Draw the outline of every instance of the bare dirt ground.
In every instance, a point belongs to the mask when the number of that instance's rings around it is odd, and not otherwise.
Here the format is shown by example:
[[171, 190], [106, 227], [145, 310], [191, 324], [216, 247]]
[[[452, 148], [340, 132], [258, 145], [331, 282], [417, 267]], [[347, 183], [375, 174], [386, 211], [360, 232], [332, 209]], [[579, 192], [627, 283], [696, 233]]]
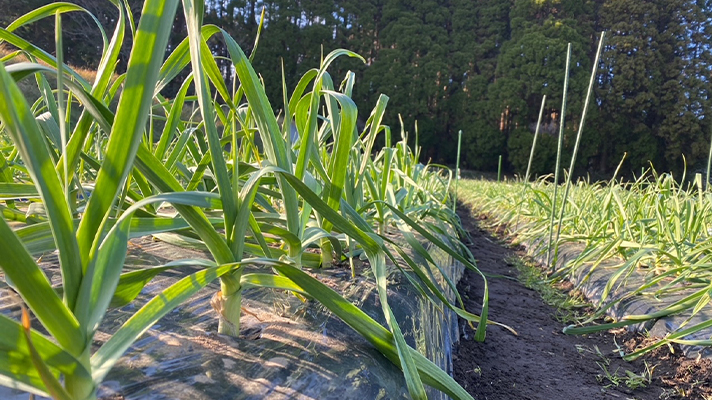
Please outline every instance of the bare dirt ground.
[[[651, 355], [629, 363], [621, 359], [620, 350], [630, 351], [649, 339], [620, 330], [583, 336], [571, 336], [561, 333], [565, 323], [559, 322], [561, 313], [544, 302], [539, 293], [520, 282], [517, 269], [512, 261], [515, 256], [525, 256], [520, 250], [509, 247], [483, 230], [468, 209], [462, 209], [460, 215], [465, 229], [470, 232], [472, 242], [469, 247], [483, 272], [492, 276], [489, 280], [490, 319], [509, 325], [519, 333], [515, 336], [499, 326], [489, 326], [484, 344], [473, 341], [473, 332], [468, 326], [461, 330], [461, 340], [454, 356], [454, 378], [478, 400], [559, 399], [697, 399], [712, 400], [712, 363], [708, 360], [691, 360], [684, 357], [679, 349], [672, 354], [669, 347], [664, 346]], [[476, 310], [481, 307], [482, 279], [474, 273], [467, 272], [458, 286], [468, 310]], [[509, 279], [496, 276], [506, 276], [518, 279]]]

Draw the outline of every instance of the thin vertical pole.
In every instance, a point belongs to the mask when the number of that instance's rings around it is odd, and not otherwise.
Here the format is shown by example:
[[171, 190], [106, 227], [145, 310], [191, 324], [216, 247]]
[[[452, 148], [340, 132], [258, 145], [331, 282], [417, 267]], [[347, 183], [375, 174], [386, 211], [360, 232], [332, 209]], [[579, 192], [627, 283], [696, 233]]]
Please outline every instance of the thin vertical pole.
[[529, 179], [533, 157], [535, 153], [535, 149], [537, 142], [546, 101], [546, 95], [544, 95], [542, 101], [542, 102], [533, 140], [533, 143], [530, 151], [530, 155], [528, 164], [524, 180], [524, 185], [517, 213], [517, 217], [513, 228], [517, 231], [519, 218], [526, 193], [526, 191], [529, 186]]
[[710, 144], [710, 148], [708, 157], [707, 170], [705, 185], [705, 190], [709, 189], [710, 181], [710, 172], [712, 165], [712, 125], [711, 127]]
[[532, 146], [530, 151], [530, 155], [524, 181], [527, 183], [529, 182], [531, 167], [534, 155], [541, 124], [543, 113], [545, 107], [546, 99], [546, 94], [543, 97], [537, 124], [536, 127]]
[[604, 41], [605, 31], [603, 31], [599, 40], [599, 44], [592, 69], [589, 85], [582, 113], [581, 121], [579, 127], [572, 156], [561, 208], [555, 241], [554, 261], [555, 263], [558, 251], [558, 241], [560, 234], [564, 211], [571, 183], [571, 179], [583, 130], [592, 91], [596, 76], [599, 61]]
[[549, 231], [549, 239], [547, 243], [547, 266], [551, 266], [551, 246], [553, 238], [554, 224], [554, 220], [556, 212], [559, 174], [564, 132], [565, 121], [566, 103], [569, 76], [571, 49], [571, 43], [569, 43], [567, 49], [566, 65], [564, 85], [560, 119], [559, 120], [559, 132], [557, 154], [554, 176], [554, 191], [551, 203], [551, 211]]
[[459, 130], [458, 135], [457, 155], [456, 159], [455, 182], [455, 190], [453, 206], [453, 211], [455, 211], [457, 202], [458, 186], [460, 175], [459, 164], [460, 162], [461, 146], [462, 130]]
[[502, 157], [502, 155], [499, 155], [498, 162], [498, 167], [497, 182], [500, 182], [501, 178]]

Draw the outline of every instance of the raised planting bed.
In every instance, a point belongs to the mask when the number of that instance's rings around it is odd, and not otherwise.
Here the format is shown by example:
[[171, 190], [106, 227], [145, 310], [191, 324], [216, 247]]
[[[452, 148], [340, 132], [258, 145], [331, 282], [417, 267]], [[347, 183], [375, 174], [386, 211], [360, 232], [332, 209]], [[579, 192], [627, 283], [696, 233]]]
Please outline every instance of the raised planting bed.
[[[712, 195], [692, 185], [685, 190], [677, 186], [671, 177], [665, 174], [634, 182], [591, 184], [581, 182], [573, 187], [564, 212], [551, 218], [552, 185], [542, 181], [527, 185], [520, 183], [498, 183], [483, 181], [467, 181], [460, 183], [466, 193], [460, 196], [478, 212], [487, 215], [491, 224], [505, 227], [517, 243], [524, 245], [530, 255], [546, 268], [548, 273], [571, 281], [592, 303], [601, 314], [613, 318], [611, 323], [568, 326], [564, 332], [577, 334], [623, 327], [659, 338], [652, 344], [629, 354], [626, 358], [634, 358], [667, 343], [677, 343], [690, 358], [711, 357], [712, 313], [708, 292], [712, 279], [708, 249], [709, 229], [712, 219], [707, 203]], [[557, 243], [559, 225], [562, 232]], [[562, 201], [559, 197], [557, 211]]]
[[[9, 307], [0, 319], [0, 385], [63, 400], [89, 400], [102, 395], [191, 397], [204, 390], [206, 398], [241, 396], [330, 397], [336, 388], [353, 387], [357, 397], [438, 397], [433, 388], [457, 399], [472, 398], [448, 373], [453, 318], [447, 309], [477, 327], [476, 339], [485, 340], [487, 301], [476, 310], [464, 310], [453, 292], [457, 273], [437, 270], [453, 266], [453, 260], [436, 261], [424, 246], [439, 249], [475, 272], [477, 267], [454, 231], [459, 225], [449, 192], [453, 175], [446, 166], [419, 163], [421, 150], [403, 125], [398, 139], [393, 140], [391, 127], [384, 120], [389, 97], [381, 94], [372, 109], [360, 111], [351, 97], [357, 75], [349, 70], [337, 77], [327, 71], [337, 58], [365, 59], [347, 49], [334, 49], [302, 75], [266, 83], [250, 63], [259, 42], [243, 50], [244, 38], [234, 38], [218, 27], [204, 23], [205, 1], [145, 0], [136, 23], [126, 1], [111, 2], [119, 18], [111, 20], [100, 68], [89, 82], [61, 61], [18, 37], [19, 28], [52, 17], [57, 25], [55, 49], [62, 48], [61, 20], [64, 13], [88, 13], [86, 9], [66, 3], [49, 5], [20, 18], [2, 35], [5, 42], [18, 48], [0, 61], [0, 233], [0, 268], [11, 295], [3, 299]], [[34, 81], [42, 95], [36, 102], [23, 93], [18, 83]], [[168, 42], [177, 23], [186, 25], [186, 38], [178, 45]], [[203, 252], [191, 253], [151, 242], [147, 236]], [[223, 42], [229, 54], [211, 55], [210, 42]], [[119, 54], [129, 54], [124, 74], [116, 76]], [[285, 95], [268, 99], [271, 86]], [[130, 34], [132, 49], [120, 49]], [[6, 64], [24, 57], [32, 62]]]
[[[625, 264], [625, 260], [618, 258], [610, 258], [601, 262], [584, 261], [586, 246], [570, 242], [560, 244], [556, 261], [551, 267], [552, 272], [567, 271], [570, 280], [596, 308], [607, 308], [605, 313], [618, 322], [634, 316], [639, 316], [659, 312], [695, 293], [698, 290], [681, 288], [677, 293], [658, 298], [650, 294], [638, 294], [631, 297], [630, 293], [647, 283], [645, 274], [635, 269], [612, 286], [604, 301], [603, 297], [609, 283]], [[629, 331], [647, 334], [653, 337], [663, 338], [682, 329], [712, 321], [712, 306], [707, 305], [696, 311], [694, 316], [691, 309], [677, 314], [651, 319], [628, 325]], [[526, 247], [529, 254], [542, 265], [547, 265], [546, 255], [547, 249], [546, 241], [525, 240], [518, 242]], [[708, 347], [681, 343], [680, 346], [685, 354], [691, 358], [703, 357], [712, 359], [712, 348]], [[681, 337], [685, 340], [704, 340], [712, 337], [712, 325]], [[651, 287], [651, 291], [664, 287], [669, 281], [658, 283]]]
[[[350, 327], [317, 302], [304, 301], [285, 291], [270, 289], [245, 289], [240, 337], [234, 338], [216, 334], [217, 322], [210, 300], [221, 287], [213, 282], [163, 318], [132, 345], [106, 377], [98, 392], [98, 397], [108, 399], [355, 399], [376, 399], [409, 398], [402, 372]], [[389, 280], [389, 300], [408, 344], [417, 349], [441, 368], [452, 375], [452, 346], [459, 338], [457, 318], [453, 311], [437, 309], [417, 292], [392, 265]], [[350, 269], [337, 268], [323, 271], [311, 271], [312, 275], [341, 294], [381, 324], [385, 324], [373, 279], [365, 275], [352, 279]], [[100, 346], [145, 302], [197, 268], [188, 266], [166, 272], [153, 279], [132, 303], [107, 314], [94, 339], [95, 346]], [[132, 240], [126, 264], [128, 270], [163, 264], [175, 259], [205, 258], [207, 254], [144, 237]], [[456, 284], [460, 278], [464, 268], [442, 250], [426, 243], [430, 255]], [[14, 318], [20, 313], [15, 297], [11, 297], [6, 289], [0, 289], [0, 312]], [[42, 269], [58, 284], [59, 272], [56, 256], [49, 254], [43, 257]], [[0, 386], [0, 399], [27, 398], [22, 392]], [[428, 387], [428, 399], [448, 399], [442, 392]], [[454, 295], [440, 275], [438, 282], [449, 299], [454, 302]], [[412, 255], [421, 264], [426, 261]]]

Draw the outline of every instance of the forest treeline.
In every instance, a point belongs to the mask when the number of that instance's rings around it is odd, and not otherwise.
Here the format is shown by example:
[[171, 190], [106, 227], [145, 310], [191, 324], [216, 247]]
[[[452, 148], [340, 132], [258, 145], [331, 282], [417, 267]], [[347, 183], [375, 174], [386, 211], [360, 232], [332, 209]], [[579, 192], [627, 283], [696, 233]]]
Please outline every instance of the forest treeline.
[[[361, 53], [367, 63], [341, 57], [330, 71], [337, 85], [349, 69], [358, 76], [353, 96], [359, 105], [362, 122], [382, 92], [390, 97], [385, 123], [400, 132], [399, 114], [412, 139], [416, 120], [425, 161], [455, 164], [457, 132], [463, 130], [463, 165], [480, 170], [496, 170], [498, 157], [502, 154], [506, 169], [516, 173], [525, 170], [543, 94], [548, 98], [533, 170], [538, 174], [553, 171], [559, 126], [567, 43], [572, 43], [572, 60], [564, 135], [565, 151], [573, 147], [600, 31], [607, 31], [604, 50], [598, 69], [594, 96], [585, 125], [577, 173], [589, 173], [595, 177], [606, 177], [616, 168], [624, 152], [628, 153], [624, 171], [638, 171], [652, 162], [658, 170], [682, 171], [684, 156], [689, 169], [705, 169], [712, 134], [711, 71], [712, 0], [692, 0], [322, 0], [206, 0], [206, 22], [219, 25], [239, 41], [247, 52], [252, 48], [261, 12], [265, 8], [265, 22], [254, 62], [277, 112], [282, 100], [282, 59], [287, 87], [294, 87], [304, 71], [318, 66], [321, 56], [338, 47]], [[75, 65], [96, 66], [101, 37], [96, 25], [85, 15], [74, 13], [64, 19], [66, 58]], [[13, 18], [50, 1], [42, 0], [0, 0], [0, 22], [5, 27]], [[53, 21], [45, 21], [19, 31], [23, 37], [50, 50], [54, 48]], [[77, 0], [108, 27], [113, 27], [117, 9], [107, 0]], [[185, 24], [178, 18], [171, 41], [173, 47], [185, 36]], [[136, 19], [140, 17], [141, 0], [128, 0]], [[227, 55], [223, 44], [216, 42], [210, 45], [216, 55]], [[178, 89], [168, 86], [166, 96]]]

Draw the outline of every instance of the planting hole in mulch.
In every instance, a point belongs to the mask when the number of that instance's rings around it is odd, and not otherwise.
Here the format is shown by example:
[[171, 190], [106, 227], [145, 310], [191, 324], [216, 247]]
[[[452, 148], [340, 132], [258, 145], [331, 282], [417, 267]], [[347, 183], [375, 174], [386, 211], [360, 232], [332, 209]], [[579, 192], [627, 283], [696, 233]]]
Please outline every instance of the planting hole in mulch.
[[[620, 351], [629, 352], [649, 339], [620, 330], [581, 336], [570, 336], [562, 333], [565, 324], [557, 319], [557, 309], [545, 303], [539, 293], [522, 283], [517, 269], [512, 260], [519, 256], [525, 257], [524, 252], [508, 247], [482, 229], [469, 210], [463, 208], [460, 213], [464, 229], [470, 233], [471, 239], [469, 246], [482, 272], [489, 275], [489, 319], [511, 326], [519, 333], [515, 336], [499, 326], [489, 326], [485, 343], [473, 341], [474, 331], [461, 320], [460, 343], [453, 356], [454, 378], [478, 400], [546, 399], [550, 400], [591, 399], [712, 399], [712, 363], [709, 359], [697, 360], [686, 359], [678, 348], [663, 346], [651, 354], [629, 363], [621, 359]], [[482, 278], [478, 275], [467, 270], [458, 287], [468, 311], [481, 308]]]

